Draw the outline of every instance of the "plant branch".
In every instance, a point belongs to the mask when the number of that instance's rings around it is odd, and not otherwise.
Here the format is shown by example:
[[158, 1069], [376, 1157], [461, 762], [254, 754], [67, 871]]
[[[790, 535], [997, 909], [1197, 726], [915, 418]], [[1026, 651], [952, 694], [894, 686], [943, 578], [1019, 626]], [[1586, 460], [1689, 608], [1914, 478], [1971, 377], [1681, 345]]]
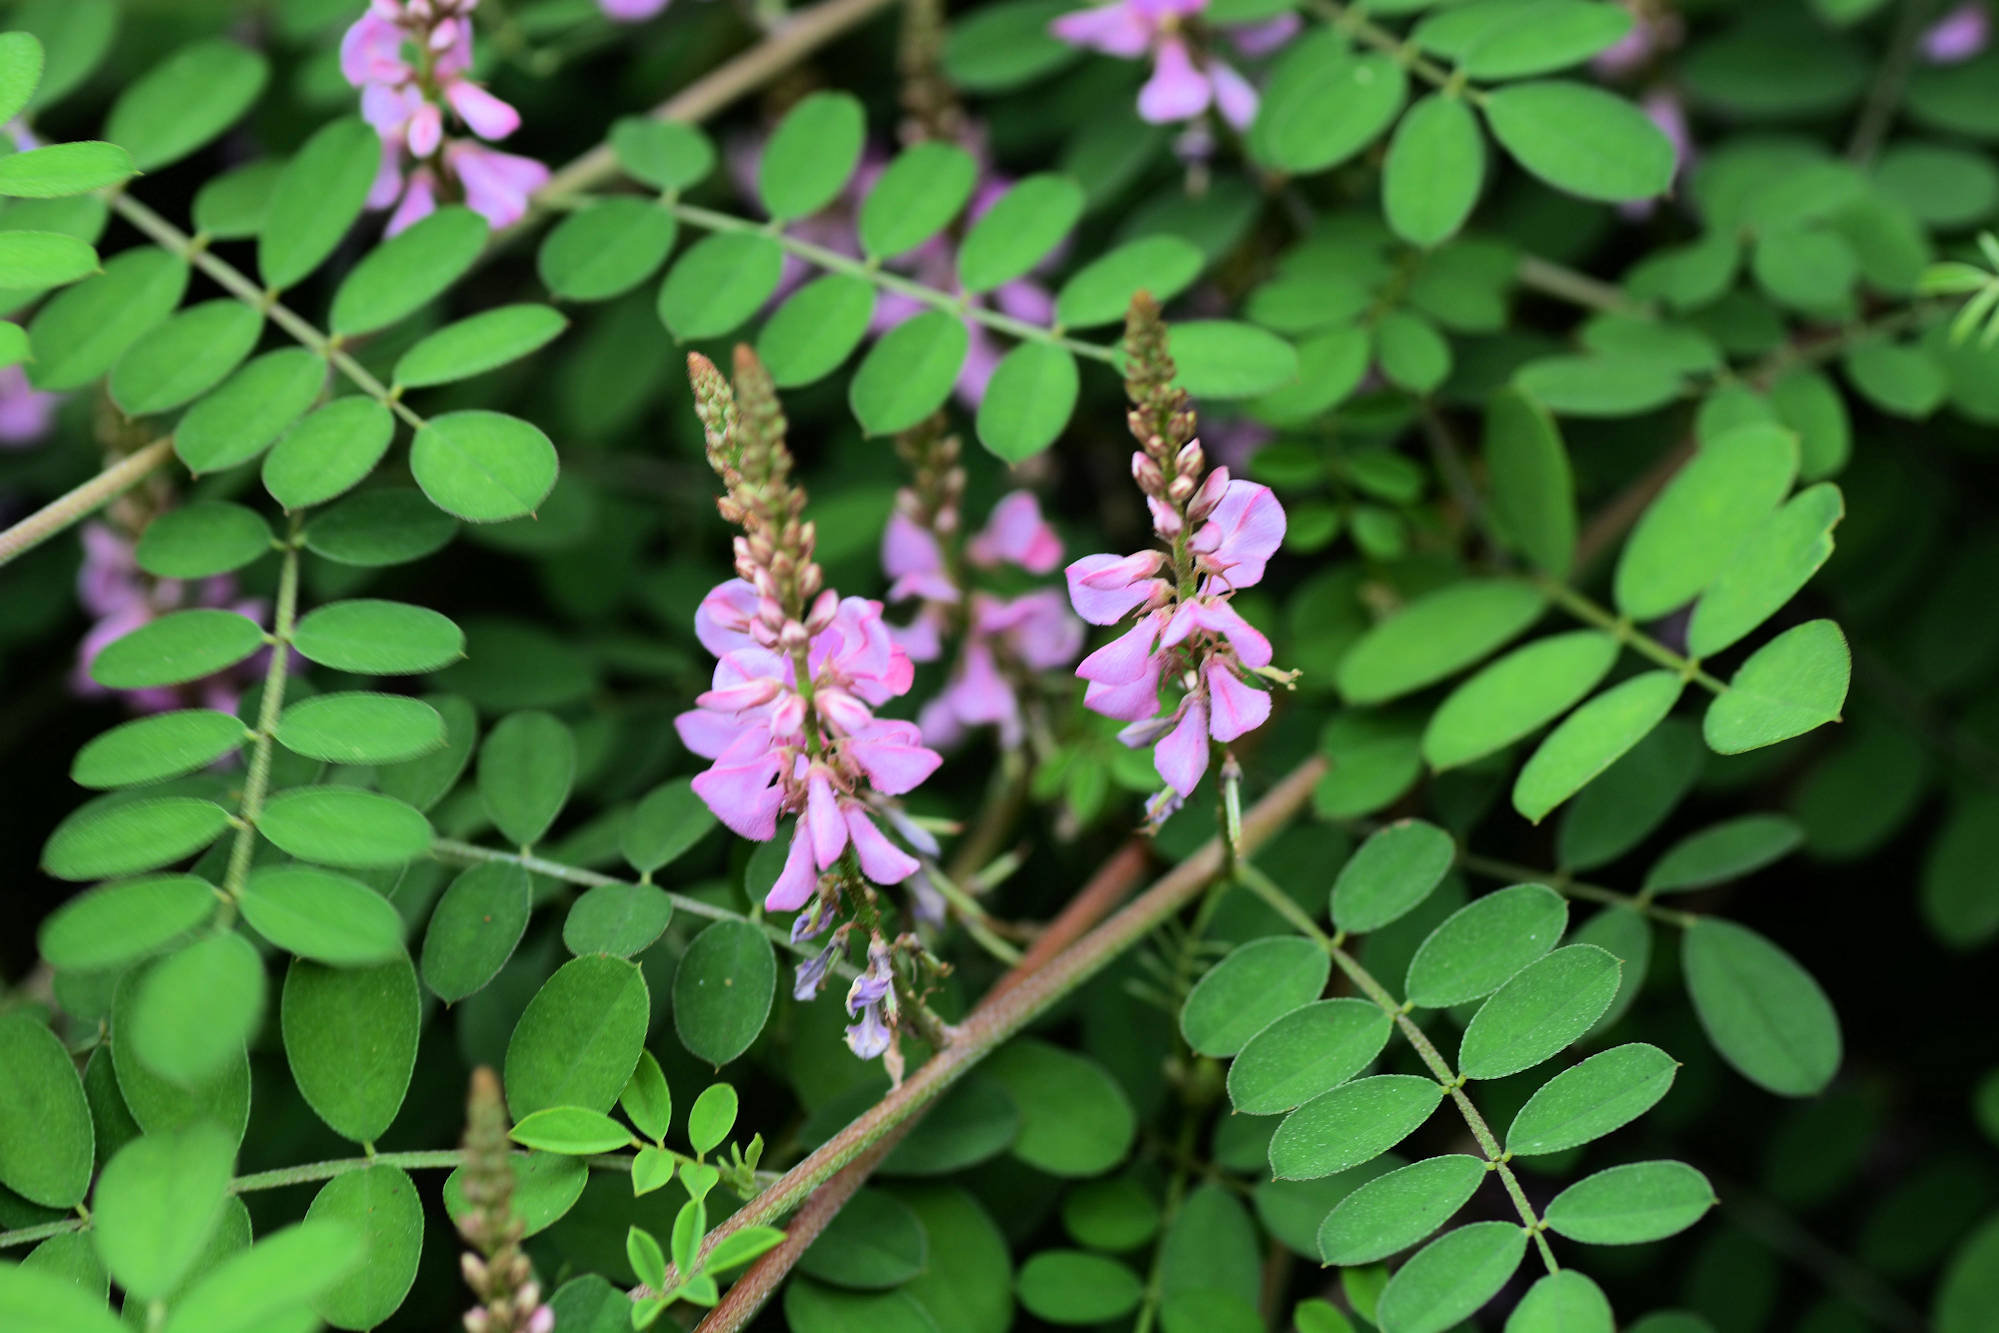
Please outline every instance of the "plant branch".
[[1458, 861], [1468, 872], [1506, 882], [1543, 884], [1564, 895], [1633, 910], [1666, 924], [1685, 929], [1694, 926], [1700, 919], [1697, 914], [1659, 906], [1641, 895], [1632, 895], [1600, 885], [1574, 879], [1565, 871], [1547, 871], [1461, 851]]
[[252, 749], [238, 811], [237, 829], [222, 888], [226, 898], [222, 910], [224, 925], [233, 914], [251, 868], [257, 837], [257, 827], [270, 781], [275, 732], [282, 712], [290, 661], [291, 643], [298, 599], [301, 521], [293, 516], [285, 545], [271, 635], [271, 656], [266, 672]]
[[1482, 105], [1486, 96], [1482, 90], [1464, 85], [1463, 78], [1421, 54], [1414, 43], [1366, 18], [1360, 4], [1346, 4], [1333, 0], [1309, 0], [1307, 8], [1328, 24], [1365, 44], [1393, 57], [1405, 68], [1436, 87], [1458, 91], [1475, 105]]
[[1620, 314], [1649, 319], [1656, 317], [1656, 312], [1649, 304], [1634, 300], [1619, 286], [1531, 254], [1523, 254], [1516, 264], [1515, 281], [1522, 287], [1601, 313]]
[[0, 567], [97, 511], [167, 464], [173, 457], [171, 437], [156, 440], [123, 458], [0, 533]]
[[1877, 71], [1846, 151], [1847, 160], [1862, 167], [1871, 161], [1894, 118], [1904, 87], [1913, 65], [1918, 43], [1935, 0], [1904, 0], [1887, 53]]
[[1538, 575], [1535, 581], [1557, 605], [1578, 619], [1609, 632], [1619, 641], [1653, 662], [1676, 672], [1686, 681], [1695, 683], [1717, 695], [1726, 693], [1729, 687], [1699, 667], [1697, 660], [1672, 651], [1654, 637], [1636, 628], [1628, 619], [1616, 616], [1593, 600], [1564, 583]]

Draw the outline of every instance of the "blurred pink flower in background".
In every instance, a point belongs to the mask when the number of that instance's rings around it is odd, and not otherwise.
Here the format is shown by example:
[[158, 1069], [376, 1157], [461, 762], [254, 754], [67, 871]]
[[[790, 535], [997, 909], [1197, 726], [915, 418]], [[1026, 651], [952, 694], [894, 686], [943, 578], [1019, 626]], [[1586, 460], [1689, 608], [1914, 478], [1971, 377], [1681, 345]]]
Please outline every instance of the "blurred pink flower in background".
[[55, 413], [62, 400], [60, 395], [38, 391], [31, 387], [22, 368], [17, 365], [0, 369], [0, 447], [20, 449], [34, 444], [44, 438], [53, 424]]
[[1681, 16], [1660, 0], [1625, 0], [1624, 6], [1633, 16], [1633, 25], [1624, 37], [1592, 58], [1591, 67], [1600, 75], [1611, 78], [1627, 76], [1645, 68], [1661, 55], [1679, 46], [1684, 38], [1684, 24]]
[[1991, 32], [1991, 15], [1983, 0], [1967, 0], [1949, 11], [1925, 30], [1919, 42], [1919, 49], [1924, 60], [1931, 64], [1944, 65], [1966, 62], [1983, 53], [1989, 45]]
[[[1204, 115], [1212, 106], [1235, 130], [1246, 130], [1255, 118], [1259, 100], [1256, 90], [1234, 67], [1192, 39], [1187, 21], [1205, 12], [1209, 0], [1114, 0], [1058, 16], [1049, 26], [1053, 35], [1064, 42], [1122, 59], [1151, 59], [1154, 70], [1139, 92], [1137, 107], [1141, 118], [1154, 123], [1173, 123]], [[1246, 58], [1260, 58], [1276, 51], [1300, 29], [1300, 19], [1293, 13], [1263, 22], [1225, 27], [1221, 31]]]
[[624, 23], [635, 23], [644, 21], [662, 12], [668, 7], [670, 0], [597, 0], [603, 13], [614, 21]]

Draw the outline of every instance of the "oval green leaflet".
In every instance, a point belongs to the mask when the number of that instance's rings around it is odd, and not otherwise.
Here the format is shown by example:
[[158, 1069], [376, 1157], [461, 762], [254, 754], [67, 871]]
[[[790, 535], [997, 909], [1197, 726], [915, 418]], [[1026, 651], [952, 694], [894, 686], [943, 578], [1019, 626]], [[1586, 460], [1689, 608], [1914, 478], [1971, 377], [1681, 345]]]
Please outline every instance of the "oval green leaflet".
[[1362, 704], [1383, 702], [1431, 685], [1476, 662], [1521, 633], [1539, 618], [1545, 604], [1542, 594], [1525, 580], [1484, 579], [1459, 582], [1420, 597], [1366, 632], [1341, 659], [1336, 670], [1337, 686], [1349, 701]]
[[579, 1106], [600, 1112], [609, 1110], [628, 1081], [643, 1049], [650, 1012], [649, 990], [637, 967], [623, 960], [593, 955], [566, 962], [539, 989], [515, 1026], [507, 1046], [504, 1071], [508, 1107], [519, 1118], [550, 1106]]
[[147, 524], [136, 545], [134, 557], [141, 568], [162, 578], [197, 579], [235, 571], [272, 552], [275, 544], [268, 521], [254, 510], [227, 501], [197, 501], [160, 514]]
[[510, 714], [494, 726], [480, 749], [477, 782], [482, 805], [502, 834], [517, 846], [527, 846], [539, 841], [560, 814], [569, 797], [576, 774], [576, 743], [568, 726], [552, 715], [538, 710]]
[[1270, 1140], [1269, 1167], [1277, 1179], [1307, 1180], [1328, 1176], [1368, 1162], [1399, 1143], [1427, 1120], [1443, 1096], [1443, 1088], [1433, 1079], [1407, 1075], [1373, 1075], [1341, 1085], [1289, 1113]]
[[1410, 819], [1390, 824], [1371, 835], [1340, 870], [1331, 891], [1331, 915], [1340, 930], [1357, 935], [1376, 930], [1407, 914], [1435, 890], [1456, 859], [1457, 845], [1447, 832], [1425, 821]]
[[675, 1030], [686, 1050], [715, 1066], [726, 1064], [747, 1050], [764, 1028], [775, 992], [777, 967], [771, 942], [757, 927], [745, 921], [718, 921], [698, 934], [682, 956], [673, 981], [673, 1014]]
[[42, 868], [55, 878], [80, 881], [130, 875], [171, 864], [199, 852], [220, 836], [229, 823], [229, 813], [213, 801], [189, 797], [157, 796], [106, 804], [94, 801], [68, 816], [53, 830], [43, 850]]
[[765, 143], [758, 162], [757, 187], [769, 214], [780, 222], [795, 220], [819, 211], [837, 197], [858, 165], [866, 133], [865, 113], [858, 100], [846, 93], [820, 92], [805, 97], [789, 110]]
[[198, 402], [182, 417], [174, 436], [176, 450], [192, 472], [199, 474], [235, 467], [256, 457], [310, 407], [326, 383], [326, 363], [305, 348], [288, 348], [263, 354], [245, 365], [217, 389]]
[[1590, 945], [1570, 945], [1553, 951], [1520, 971], [1488, 999], [1467, 1026], [1460, 1048], [1458, 1071], [1468, 1079], [1494, 1079], [1517, 1073], [1553, 1057], [1589, 1030], [1617, 995], [1621, 964], [1607, 951]]
[[1230, 1065], [1226, 1087], [1235, 1110], [1245, 1115], [1283, 1114], [1359, 1074], [1381, 1053], [1393, 1024], [1390, 1016], [1373, 1003], [1347, 997], [1309, 1003], [1271, 1022], [1248, 1041]]
[[440, 295], [469, 270], [483, 249], [490, 231], [486, 218], [460, 205], [446, 205], [370, 250], [343, 280], [334, 297], [329, 320], [333, 332], [349, 337], [390, 327]]
[[229, 39], [213, 38], [186, 45], [127, 86], [112, 105], [105, 127], [107, 137], [127, 150], [137, 171], [153, 171], [186, 157], [225, 132], [253, 105], [267, 82], [268, 66], [263, 56]]
[[287, 1064], [304, 1100], [335, 1133], [358, 1143], [373, 1143], [391, 1126], [405, 1099], [417, 1055], [421, 1000], [414, 971], [406, 957], [398, 955], [375, 965], [334, 967], [303, 958], [292, 961], [283, 984], [280, 1021]]
[[1518, 1157], [1556, 1153], [1594, 1140], [1634, 1120], [1658, 1102], [1670, 1089], [1680, 1065], [1659, 1048], [1643, 1043], [1630, 1043], [1594, 1054], [1541, 1085], [1516, 1114], [1504, 1140], [1507, 1150]]
[[965, 291], [979, 294], [1026, 275], [1050, 253], [1073, 228], [1083, 212], [1084, 196], [1081, 186], [1064, 176], [1044, 172], [1019, 181], [988, 208], [968, 231], [958, 250], [958, 277]]
[[631, 176], [659, 190], [683, 190], [708, 177], [717, 157], [712, 143], [698, 127], [675, 121], [629, 116], [614, 122], [609, 140], [622, 168]]
[[568, 319], [552, 307], [536, 304], [518, 304], [494, 308], [458, 321], [425, 336], [398, 359], [393, 376], [396, 385], [413, 388], [450, 383], [490, 371], [530, 354], [560, 335], [567, 327]]
[[336, 399], [299, 420], [265, 455], [261, 475], [267, 491], [289, 512], [335, 499], [363, 481], [383, 459], [393, 438], [395, 422], [390, 410], [372, 399], [357, 395]]
[[38, 945], [41, 956], [56, 968], [84, 972], [116, 969], [156, 953], [205, 922], [213, 913], [220, 898], [214, 886], [192, 875], [166, 875], [102, 885], [67, 900], [39, 928]]
[[1602, 1290], [1587, 1276], [1572, 1268], [1545, 1275], [1536, 1281], [1509, 1317], [1506, 1327], [1507, 1333], [1613, 1333], [1615, 1326], [1611, 1307]]
[[1804, 831], [1796, 821], [1784, 816], [1763, 814], [1741, 816], [1690, 834], [1669, 847], [1646, 873], [1643, 888], [1648, 893], [1686, 892], [1741, 878], [1787, 855], [1804, 842]]
[[1424, 758], [1437, 770], [1454, 767], [1485, 757], [1553, 720], [1588, 694], [1606, 675], [1620, 652], [1616, 637], [1598, 630], [1577, 630], [1538, 639], [1491, 663], [1454, 690], [1432, 715], [1423, 735]]
[[1094, 1324], [1116, 1320], [1136, 1309], [1143, 1293], [1143, 1282], [1128, 1266], [1113, 1258], [1078, 1250], [1044, 1250], [1032, 1256], [1021, 1268], [1016, 1279], [1021, 1302], [1029, 1312], [1057, 1324]]
[[686, 250], [672, 265], [661, 285], [657, 303], [658, 314], [670, 333], [682, 341], [723, 336], [737, 329], [775, 290], [782, 275], [783, 253], [775, 241], [757, 232], [723, 232], [705, 237]]
[[855, 371], [849, 387], [849, 405], [868, 435], [889, 435], [913, 426], [938, 409], [949, 396], [964, 363], [970, 340], [963, 321], [952, 313], [932, 309], [895, 327], [874, 344]]
[[1484, 139], [1477, 120], [1462, 98], [1439, 92], [1427, 95], [1402, 115], [1390, 142], [1382, 179], [1385, 218], [1398, 235], [1413, 244], [1426, 247], [1437, 245], [1459, 232], [1476, 202], [1483, 182], [1485, 163]]
[[139, 246], [106, 260], [102, 272], [62, 291], [41, 306], [29, 324], [29, 337], [36, 356], [27, 373], [34, 387], [52, 392], [80, 388], [106, 373], [141, 336], [172, 314], [185, 291], [189, 273], [186, 263], [152, 246]]
[[1839, 1068], [1843, 1045], [1838, 1018], [1819, 983], [1788, 953], [1755, 931], [1725, 920], [1705, 916], [1685, 931], [1681, 960], [1689, 995], [1705, 1033], [1723, 1058], [1753, 1083], [1779, 1095], [1810, 1096], [1824, 1089]]
[[487, 986], [512, 955], [527, 927], [532, 893], [528, 873], [516, 865], [495, 862], [472, 866], [460, 873], [447, 888], [431, 915], [421, 951], [421, 968], [424, 985], [449, 1005]]
[[360, 1238], [363, 1258], [348, 1273], [323, 1289], [313, 1301], [313, 1310], [335, 1328], [373, 1328], [388, 1319], [401, 1305], [415, 1283], [424, 1231], [424, 1214], [415, 1183], [403, 1169], [388, 1165], [376, 1165], [329, 1180], [316, 1194], [306, 1213], [307, 1222], [332, 1221]]
[[537, 265], [542, 280], [556, 296], [575, 301], [605, 301], [632, 289], [651, 277], [665, 260], [677, 235], [677, 221], [672, 213], [650, 201], [631, 197], [611, 197], [569, 214], [551, 231], [538, 252]]
[[1275, 1020], [1321, 996], [1333, 966], [1326, 952], [1311, 941], [1288, 937], [1274, 937], [1243, 944], [1208, 971], [1190, 991], [1180, 1013], [1180, 1031], [1194, 1050], [1208, 1056], [1232, 1056], [1241, 1050], [1255, 1034]]
[[0, 195], [11, 197], [48, 198], [82, 194], [116, 184], [136, 173], [130, 153], [116, 144], [97, 141], [57, 143], [17, 152], [0, 159]]
[[0, 232], [0, 285], [9, 288], [42, 288], [67, 285], [101, 270], [95, 248], [82, 239], [59, 232], [19, 230]]
[[1328, 29], [1308, 33], [1289, 45], [1273, 69], [1248, 138], [1255, 158], [1267, 165], [1297, 174], [1325, 171], [1363, 151], [1388, 128], [1402, 108], [1407, 92], [1407, 73], [1390, 54], [1355, 54], [1344, 34]]
[[95, 1131], [82, 1080], [60, 1039], [33, 1014], [18, 1009], [0, 1017], [0, 1063], [9, 1073], [0, 1083], [0, 1183], [30, 1202], [47, 1208], [70, 1209], [81, 1204], [90, 1186], [95, 1150]]
[[1173, 324], [1169, 333], [1169, 349], [1176, 366], [1180, 385], [1196, 397], [1220, 399], [1249, 398], [1268, 394], [1298, 380], [1298, 354], [1293, 345], [1277, 335], [1252, 324], [1228, 320], [1200, 320]]
[[1539, 884], [1519, 884], [1485, 895], [1452, 913], [1423, 939], [1410, 961], [1405, 986], [1407, 1000], [1418, 1007], [1442, 1008], [1479, 999], [1495, 990], [1521, 970], [1548, 952], [1561, 937], [1569, 917], [1566, 901], [1551, 889]]
[[222, 1072], [239, 1057], [263, 1019], [266, 983], [262, 961], [253, 946], [239, 933], [208, 935], [159, 960], [141, 979], [130, 1032], [130, 1050], [154, 1073], [183, 1086], [194, 1086]]
[[304, 865], [266, 865], [253, 870], [245, 882], [239, 900], [244, 919], [264, 938], [290, 953], [334, 966], [351, 966], [383, 962], [402, 953], [403, 922], [393, 905], [377, 891], [351, 877]]
[[131, 689], [180, 684], [215, 674], [247, 658], [263, 645], [264, 633], [254, 620], [234, 611], [205, 608], [173, 612], [145, 624], [105, 646], [90, 663], [91, 678], [109, 689]]
[[1509, 85], [1489, 92], [1481, 108], [1496, 139], [1527, 171], [1557, 189], [1592, 201], [1619, 202], [1653, 197], [1667, 190], [1675, 169], [1675, 152], [1666, 137], [1638, 108], [1608, 92], [1583, 84], [1554, 80]]
[[173, 1291], [201, 1254], [221, 1219], [235, 1159], [235, 1144], [222, 1130], [203, 1124], [177, 1134], [149, 1134], [125, 1146], [104, 1168], [93, 1197], [93, 1228], [99, 1254], [116, 1282], [141, 1300], [158, 1300]]
[[403, 603], [371, 599], [354, 599], [327, 604], [304, 616], [294, 630], [293, 645], [306, 659], [332, 669], [364, 675], [407, 675], [437, 670], [464, 655], [464, 634], [453, 622], [435, 611]]
[[418, 430], [411, 447], [410, 468], [423, 492], [440, 508], [463, 521], [489, 524], [532, 514], [554, 487], [558, 471], [556, 449], [540, 429], [519, 418], [487, 410], [464, 410], [432, 418]]
[[629, 865], [647, 877], [692, 847], [718, 824], [704, 801], [694, 793], [688, 779], [677, 779], [658, 786], [642, 798], [626, 820], [620, 836], [620, 849]]
[[1206, 258], [1200, 249], [1185, 239], [1168, 233], [1133, 238], [1083, 265], [1064, 282], [1056, 297], [1057, 320], [1068, 328], [1085, 328], [1122, 322], [1136, 292], [1143, 290], [1162, 305], [1190, 285], [1205, 266]]
[[889, 163], [862, 204], [857, 227], [862, 245], [871, 257], [889, 260], [930, 240], [958, 215], [970, 197], [978, 173], [977, 164], [965, 150], [955, 144], [931, 140], [912, 145]]
[[632, 1146], [632, 1133], [608, 1114], [577, 1106], [554, 1106], [535, 1111], [515, 1124], [508, 1134], [516, 1141], [532, 1149], [568, 1155], [584, 1155], [613, 1152]]
[[381, 145], [374, 128], [356, 116], [329, 122], [310, 137], [279, 175], [258, 240], [258, 266], [266, 286], [278, 291], [292, 286], [313, 272], [330, 255], [360, 215], [381, 163]]
[[215, 710], [191, 709], [158, 714], [124, 723], [94, 738], [79, 751], [71, 767], [71, 780], [87, 788], [104, 789], [152, 783], [200, 769], [240, 747], [250, 734], [239, 719]]
[[975, 419], [980, 442], [993, 454], [1015, 464], [1046, 449], [1058, 438], [1072, 416], [1079, 391], [1079, 375], [1075, 357], [1064, 347], [1031, 341], [1021, 343], [1003, 357], [988, 382]]
[[1692, 1167], [1672, 1160], [1633, 1163], [1600, 1171], [1568, 1187], [1548, 1205], [1544, 1217], [1551, 1229], [1568, 1238], [1592, 1244], [1635, 1244], [1661, 1239], [1688, 1228], [1718, 1201], [1706, 1178]]
[[1528, 1244], [1527, 1234], [1517, 1222], [1474, 1222], [1443, 1234], [1402, 1264], [1382, 1291], [1375, 1311], [1382, 1327], [1400, 1333], [1443, 1333], [1474, 1312], [1494, 1296], [1517, 1269]]
[[1834, 622], [1821, 619], [1794, 626], [1762, 646], [1734, 674], [1725, 693], [1712, 700], [1703, 719], [1703, 737], [1717, 753], [1732, 754], [1775, 744], [1840, 719], [1851, 677], [1851, 655], [1844, 634]]
[[876, 306], [877, 294], [874, 284], [850, 274], [827, 274], [799, 288], [766, 320], [756, 342], [759, 355], [777, 387], [784, 388], [812, 383], [835, 371], [857, 347], [867, 331]]
[[331, 763], [352, 764], [383, 764], [409, 760], [445, 745], [445, 722], [430, 704], [404, 696], [356, 691], [321, 694], [286, 706], [274, 734], [279, 742], [292, 752]]
[[428, 820], [408, 804], [374, 792], [340, 786], [315, 786], [279, 792], [269, 798], [259, 818], [258, 830], [281, 850], [299, 858], [345, 868], [372, 868], [402, 865], [427, 852], [433, 834]]
[[1031, 1038], [1017, 1038], [988, 1060], [986, 1071], [1005, 1091], [1019, 1110], [1019, 1130], [1011, 1146], [1012, 1155], [1043, 1173], [1066, 1178], [1093, 1176], [1109, 1171], [1127, 1157], [1138, 1134], [1137, 1116], [1121, 1084], [1100, 1064], [1084, 1056]]
[[1388, 1257], [1428, 1237], [1460, 1210], [1491, 1171], [1488, 1163], [1476, 1157], [1459, 1154], [1430, 1158], [1377, 1177], [1347, 1195], [1326, 1217], [1317, 1234], [1317, 1246], [1324, 1263], [1346, 1266], [1370, 1263]]
[[1546, 737], [1520, 771], [1511, 797], [1516, 810], [1536, 823], [1604, 771], [1662, 722], [1682, 693], [1685, 682], [1676, 671], [1658, 670], [1637, 675], [1601, 693], [1574, 711]]

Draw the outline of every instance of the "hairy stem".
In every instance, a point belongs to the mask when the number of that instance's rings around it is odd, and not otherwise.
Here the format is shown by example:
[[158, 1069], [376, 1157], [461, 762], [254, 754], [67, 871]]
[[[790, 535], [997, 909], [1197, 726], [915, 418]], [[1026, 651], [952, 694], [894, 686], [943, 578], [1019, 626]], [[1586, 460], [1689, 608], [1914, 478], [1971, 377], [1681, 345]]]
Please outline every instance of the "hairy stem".
[[173, 459], [172, 438], [161, 438], [141, 447], [0, 533], [0, 567], [6, 564], [97, 511]]
[[298, 596], [301, 521], [294, 515], [285, 545], [271, 635], [271, 656], [266, 672], [252, 748], [238, 811], [238, 824], [222, 888], [227, 900], [221, 909], [224, 925], [232, 917], [251, 867], [257, 836], [257, 826], [269, 786], [275, 733], [283, 709]]
[[1566, 871], [1547, 871], [1462, 851], [1457, 862], [1471, 873], [1507, 882], [1544, 884], [1563, 895], [1630, 909], [1672, 926], [1688, 929], [1699, 921], [1698, 914], [1661, 907], [1641, 895], [1628, 894], [1603, 886], [1574, 879]]

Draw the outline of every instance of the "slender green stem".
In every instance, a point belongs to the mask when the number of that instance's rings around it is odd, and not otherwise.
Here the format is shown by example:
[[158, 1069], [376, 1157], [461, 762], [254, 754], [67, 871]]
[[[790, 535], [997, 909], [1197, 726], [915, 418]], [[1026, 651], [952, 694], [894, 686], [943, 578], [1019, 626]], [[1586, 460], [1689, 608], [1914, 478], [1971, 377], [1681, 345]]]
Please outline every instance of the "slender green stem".
[[[1196, 1162], [1194, 1151], [1200, 1118], [1189, 1108], [1183, 1108], [1183, 1119], [1179, 1134], [1170, 1155], [1174, 1168], [1157, 1226], [1162, 1234], [1169, 1230], [1185, 1199]], [[1155, 1248], [1138, 1312], [1133, 1327], [1133, 1333], [1150, 1333], [1163, 1297], [1164, 1261], [1168, 1247], [1162, 1245]]]
[[[433, 857], [451, 864], [464, 865], [488, 862], [516, 865], [530, 873], [584, 887], [634, 883], [626, 880], [528, 854], [491, 849], [455, 839], [435, 838], [430, 849]], [[717, 921], [747, 921], [759, 928], [776, 946], [803, 957], [813, 956], [817, 950], [792, 941], [787, 932], [765, 921], [688, 896], [664, 890], [676, 911]], [[857, 974], [855, 968], [844, 962], [837, 962], [832, 970], [848, 979]]]
[[290, 647], [298, 604], [300, 520], [294, 515], [284, 549], [271, 637], [271, 649], [253, 742], [238, 812], [238, 825], [222, 888], [227, 900], [221, 910], [225, 924], [232, 916], [253, 862], [259, 820], [270, 781], [275, 732], [282, 712], [289, 669]]
[[1914, 62], [1918, 42], [1936, 0], [1904, 0], [1887, 53], [1878, 69], [1848, 146], [1846, 156], [1854, 164], [1864, 166], [1873, 158], [1893, 119]]
[[1263, 871], [1251, 863], [1240, 865], [1235, 881], [1249, 889], [1312, 940], [1321, 946], [1362, 993], [1387, 1014], [1455, 1104], [1492, 1170], [1497, 1173], [1550, 1273], [1560, 1268], [1545, 1238], [1545, 1227], [1508, 1164], [1509, 1158], [1484, 1118], [1464, 1090], [1464, 1079], [1455, 1073], [1434, 1044], [1409, 1015], [1409, 1006], [1400, 1002], [1342, 946], [1342, 941], [1328, 934]]
[[1460, 92], [1475, 105], [1482, 105], [1485, 99], [1484, 91], [1465, 84], [1463, 78], [1421, 54], [1415, 45], [1400, 35], [1365, 18], [1361, 5], [1340, 3], [1336, 0], [1308, 0], [1306, 8], [1330, 25], [1365, 44], [1393, 57], [1408, 70], [1437, 87]]
[[57, 1236], [89, 1230], [91, 1223], [86, 1218], [74, 1217], [19, 1229], [0, 1232], [0, 1249], [33, 1244]]
[[1620, 287], [1579, 271], [1530, 254], [1521, 256], [1516, 265], [1515, 280], [1522, 287], [1595, 311], [1650, 319], [1656, 317], [1656, 312], [1649, 304], [1633, 299]]
[[856, 277], [936, 309], [964, 317], [1016, 338], [1062, 347], [1077, 355], [1116, 365], [1122, 362], [1118, 347], [1072, 339], [1053, 329], [1021, 320], [971, 302], [970, 298], [924, 285], [878, 266], [776, 231], [769, 225], [703, 207], [673, 201], [662, 204], [684, 222], [707, 231], [764, 234], [786, 251], [823, 270]]
[[1632, 895], [1600, 885], [1574, 879], [1565, 871], [1548, 871], [1461, 851], [1459, 862], [1467, 871], [1490, 878], [1515, 883], [1537, 883], [1546, 885], [1563, 895], [1620, 907], [1639, 912], [1663, 923], [1688, 929], [1700, 920], [1697, 914], [1659, 906], [1642, 895]]
[[0, 533], [0, 567], [85, 518], [133, 487], [173, 458], [172, 439], [162, 437], [129, 454]]
[[991, 955], [1010, 966], [1017, 964], [1021, 957], [1020, 950], [993, 931], [990, 917], [981, 905], [934, 862], [926, 859], [925, 866], [930, 883], [951, 907], [971, 938]]
[[1697, 660], [1674, 652], [1655, 638], [1639, 630], [1628, 620], [1617, 616], [1588, 597], [1565, 584], [1542, 576], [1536, 576], [1535, 582], [1556, 604], [1578, 619], [1612, 633], [1619, 641], [1653, 662], [1677, 672], [1683, 679], [1697, 684], [1717, 695], [1727, 692], [1728, 686], [1699, 667]]

